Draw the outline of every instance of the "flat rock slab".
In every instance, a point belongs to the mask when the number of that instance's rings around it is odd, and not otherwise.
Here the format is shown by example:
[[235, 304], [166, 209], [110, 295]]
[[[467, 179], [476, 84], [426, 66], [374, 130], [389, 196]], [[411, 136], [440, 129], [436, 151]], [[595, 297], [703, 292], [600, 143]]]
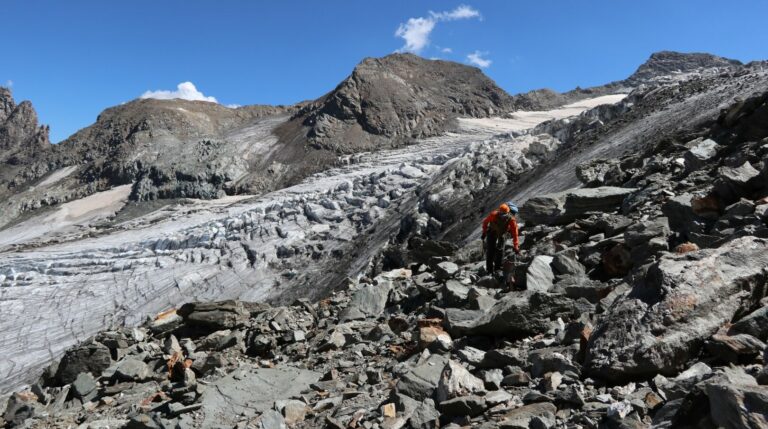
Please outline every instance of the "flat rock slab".
[[382, 313], [385, 309], [389, 294], [392, 289], [392, 281], [382, 279], [377, 285], [365, 284], [358, 290], [354, 294], [347, 308], [343, 313], [341, 317], [341, 321], [357, 320], [364, 319], [368, 317], [375, 317]]
[[[467, 335], [485, 335], [509, 337], [523, 337], [543, 333], [550, 329], [552, 320], [556, 320], [559, 317], [565, 320], [577, 317], [581, 310], [575, 305], [574, 301], [563, 295], [529, 291], [524, 291], [519, 293], [507, 294], [479, 318], [465, 322], [456, 333]], [[454, 329], [453, 322], [451, 322], [452, 335]]]
[[604, 187], [575, 189], [559, 193], [551, 194], [530, 198], [520, 209], [520, 215], [527, 225], [535, 225], [539, 224], [558, 225], [566, 224], [589, 213], [598, 212], [612, 212], [620, 207], [625, 198], [638, 189], [632, 188], [626, 188], [603, 186]]
[[289, 399], [299, 394], [320, 378], [322, 374], [307, 370], [286, 367], [276, 368], [254, 368], [243, 367], [220, 379], [208, 387], [202, 397], [202, 406], [201, 411], [204, 416], [202, 428], [234, 427], [241, 415], [253, 417], [258, 413], [263, 413], [273, 408], [275, 401], [282, 399]]

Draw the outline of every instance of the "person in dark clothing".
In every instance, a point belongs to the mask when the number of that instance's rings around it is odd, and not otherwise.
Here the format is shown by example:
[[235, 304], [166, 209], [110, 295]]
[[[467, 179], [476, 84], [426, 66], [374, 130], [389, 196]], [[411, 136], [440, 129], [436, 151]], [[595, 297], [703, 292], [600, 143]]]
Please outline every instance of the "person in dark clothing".
[[515, 204], [507, 202], [500, 205], [499, 208], [491, 212], [482, 222], [482, 236], [486, 250], [486, 270], [489, 274], [497, 270], [502, 268], [502, 262], [504, 250], [505, 234], [509, 233], [513, 239], [513, 244], [515, 253], [519, 254], [519, 244], [518, 227], [516, 217], [518, 210]]

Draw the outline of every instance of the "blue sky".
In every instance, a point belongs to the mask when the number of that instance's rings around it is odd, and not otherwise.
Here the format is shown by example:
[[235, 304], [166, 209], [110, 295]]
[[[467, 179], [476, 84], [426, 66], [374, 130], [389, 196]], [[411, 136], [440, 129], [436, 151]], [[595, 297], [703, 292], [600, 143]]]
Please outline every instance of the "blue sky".
[[626, 77], [653, 52], [661, 50], [704, 51], [745, 61], [768, 58], [768, 2], [763, 0], [727, 2], [706, 0], [598, 1], [543, 0], [531, 1], [271, 1], [79, 1], [10, 0], [0, 5], [2, 50], [0, 54], [0, 85], [11, 85], [17, 100], [31, 99], [43, 123], [51, 125], [52, 141], [59, 141], [94, 121], [102, 109], [139, 97], [149, 91], [176, 91], [179, 83], [192, 82], [184, 88], [187, 95], [213, 97], [222, 104], [288, 104], [317, 97], [332, 89], [365, 56], [382, 56], [402, 49], [415, 51], [427, 58], [435, 57], [484, 66], [484, 71], [511, 94], [543, 87], [563, 90], [600, 84]]

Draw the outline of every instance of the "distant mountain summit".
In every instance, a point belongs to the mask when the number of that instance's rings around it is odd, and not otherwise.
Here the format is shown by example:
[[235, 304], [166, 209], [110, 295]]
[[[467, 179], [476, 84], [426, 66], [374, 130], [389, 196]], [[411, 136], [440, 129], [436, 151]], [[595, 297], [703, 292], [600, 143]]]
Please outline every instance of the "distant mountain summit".
[[743, 65], [740, 61], [726, 58], [706, 53], [684, 53], [669, 51], [661, 51], [652, 54], [646, 62], [639, 66], [635, 73], [630, 76], [626, 81], [631, 84], [636, 84], [651, 80], [657, 77], [698, 71], [708, 69], [731, 69], [740, 67]]
[[332, 91], [302, 108], [285, 128], [293, 140], [305, 137], [312, 146], [343, 152], [350, 152], [400, 144], [408, 140], [442, 134], [452, 119], [458, 116], [485, 117], [499, 114], [512, 109], [513, 98], [477, 68], [449, 61], [428, 60], [412, 54], [393, 54], [380, 58], [366, 58], [356, 66], [351, 74]]

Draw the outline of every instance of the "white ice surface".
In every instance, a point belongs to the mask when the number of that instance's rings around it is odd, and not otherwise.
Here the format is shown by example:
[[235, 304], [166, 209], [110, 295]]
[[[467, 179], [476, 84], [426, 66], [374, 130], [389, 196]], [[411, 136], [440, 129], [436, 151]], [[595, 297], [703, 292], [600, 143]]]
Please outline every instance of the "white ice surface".
[[498, 133], [520, 131], [532, 128], [546, 121], [554, 119], [561, 119], [577, 115], [586, 110], [605, 104], [614, 104], [622, 100], [627, 94], [614, 94], [582, 100], [572, 104], [566, 105], [561, 108], [549, 111], [518, 111], [513, 113], [508, 117], [474, 118], [463, 118], [459, 119], [460, 127], [465, 130], [485, 129], [490, 130], [494, 130]]

